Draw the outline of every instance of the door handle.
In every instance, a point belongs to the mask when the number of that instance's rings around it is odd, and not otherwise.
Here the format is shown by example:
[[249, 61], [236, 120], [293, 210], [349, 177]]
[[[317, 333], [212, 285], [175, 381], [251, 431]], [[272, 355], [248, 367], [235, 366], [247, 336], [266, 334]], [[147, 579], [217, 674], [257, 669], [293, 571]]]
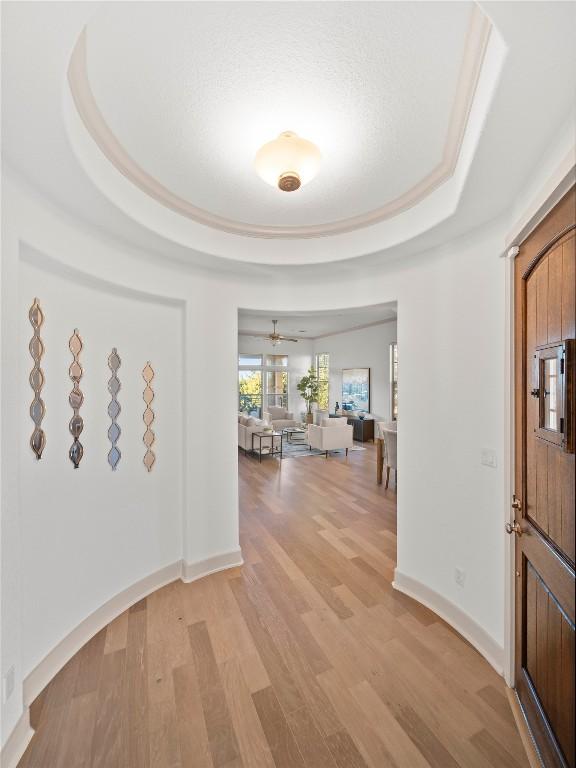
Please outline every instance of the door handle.
[[514, 533], [519, 537], [523, 535], [522, 528], [518, 522], [514, 521], [514, 524], [506, 523], [505, 526], [506, 533], [510, 535]]
[[517, 511], [521, 511], [522, 509], [522, 504], [520, 500], [514, 494], [513, 497], [511, 505], [512, 508]]

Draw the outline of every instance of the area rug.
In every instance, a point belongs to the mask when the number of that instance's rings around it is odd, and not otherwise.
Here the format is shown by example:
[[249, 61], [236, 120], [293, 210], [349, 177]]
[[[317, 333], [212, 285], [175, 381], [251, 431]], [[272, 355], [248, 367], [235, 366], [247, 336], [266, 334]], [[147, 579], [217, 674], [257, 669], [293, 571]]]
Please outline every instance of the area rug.
[[[325, 452], [317, 449], [310, 450], [308, 446], [305, 442], [293, 442], [283, 441], [283, 458], [296, 458], [308, 456], [325, 456]], [[329, 455], [334, 455], [345, 454], [345, 449], [341, 449], [339, 450], [333, 450], [329, 451]], [[360, 446], [354, 446], [349, 449], [350, 452], [357, 451], [365, 451], [366, 449]]]

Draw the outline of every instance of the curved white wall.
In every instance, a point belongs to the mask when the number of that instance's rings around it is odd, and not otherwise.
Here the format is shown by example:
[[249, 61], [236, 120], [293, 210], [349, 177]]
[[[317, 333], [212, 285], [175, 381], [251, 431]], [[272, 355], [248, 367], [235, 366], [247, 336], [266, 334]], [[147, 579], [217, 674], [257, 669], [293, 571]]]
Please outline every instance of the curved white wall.
[[[182, 558], [183, 436], [183, 305], [93, 280], [87, 283], [78, 273], [60, 274], [54, 261], [21, 243], [19, 277], [20, 362], [19, 389], [27, 398], [27, 375], [32, 364], [26, 342], [32, 333], [26, 314], [34, 296], [39, 298], [46, 318], [41, 333], [46, 350], [42, 363], [46, 381], [42, 394], [47, 409], [43, 425], [48, 440], [42, 459], [37, 461], [26, 440], [31, 424], [27, 409], [19, 408], [20, 503], [23, 541], [22, 660], [25, 671], [34, 668], [52, 646], [119, 590]], [[79, 385], [84, 394], [82, 443], [85, 452], [77, 471], [66, 456], [72, 440], [67, 427], [72, 414], [67, 396], [72, 386], [68, 374], [71, 357], [67, 341], [76, 326], [84, 345], [79, 358], [85, 372]], [[111, 374], [106, 362], [113, 346], [117, 348], [122, 361], [118, 374], [122, 386], [118, 396], [122, 410], [117, 420], [122, 430], [118, 445], [123, 455], [115, 472], [107, 465], [109, 416], [107, 382]], [[143, 465], [143, 367], [150, 359], [156, 374], [153, 382], [157, 462], [149, 475]]]
[[[500, 258], [504, 228], [496, 224], [409, 263], [339, 282], [327, 272], [319, 283], [307, 280], [255, 283], [191, 272], [106, 240], [72, 222], [19, 185], [5, 187], [2, 314], [3, 330], [3, 550], [11, 577], [3, 580], [3, 672], [15, 665], [17, 690], [4, 709], [4, 739], [22, 710], [21, 682], [62, 637], [100, 604], [175, 558], [193, 564], [238, 550], [236, 412], [237, 308], [269, 309], [272, 295], [278, 310], [336, 309], [398, 300], [401, 418], [399, 433], [398, 554], [399, 581], [423, 586], [470, 629], [475, 641], [496, 665], [501, 665], [504, 634], [504, 420], [505, 262]], [[36, 464], [28, 447], [30, 402], [27, 309], [35, 295], [46, 310], [46, 458]], [[85, 456], [80, 469], [74, 472], [66, 456], [69, 389], [67, 339], [76, 325], [85, 339]], [[115, 344], [122, 355], [123, 460], [116, 474], [106, 467], [106, 350]], [[156, 363], [158, 464], [149, 478], [141, 463], [141, 365], [148, 357]], [[481, 451], [487, 448], [496, 451], [498, 468], [481, 466]], [[455, 586], [454, 568], [467, 570], [465, 588]], [[211, 393], [207, 413], [202, 392], [206, 385]]]
[[[2, 711], [3, 743], [22, 713], [22, 682], [34, 675], [25, 704], [45, 678], [34, 670], [78, 625], [106, 603], [152, 574], [161, 573], [188, 577], [241, 560], [238, 543], [236, 405], [237, 310], [210, 278], [200, 279], [179, 275], [151, 262], [147, 254], [137, 254], [90, 234], [25, 188], [7, 181], [4, 185], [2, 267], [2, 676], [14, 666], [17, 686]], [[46, 317], [42, 332], [46, 350], [42, 363], [47, 378], [42, 394], [47, 410], [44, 424], [48, 442], [41, 462], [35, 459], [28, 445], [31, 427], [28, 410], [31, 399], [28, 307], [37, 295]], [[82, 354], [85, 428], [81, 438], [86, 454], [75, 471], [67, 457], [69, 443], [69, 337], [76, 326], [85, 344]], [[108, 354], [115, 345], [121, 357], [121, 462], [115, 473], [107, 465]], [[148, 359], [155, 367], [156, 465], [149, 475], [142, 465], [143, 404], [141, 369]]]

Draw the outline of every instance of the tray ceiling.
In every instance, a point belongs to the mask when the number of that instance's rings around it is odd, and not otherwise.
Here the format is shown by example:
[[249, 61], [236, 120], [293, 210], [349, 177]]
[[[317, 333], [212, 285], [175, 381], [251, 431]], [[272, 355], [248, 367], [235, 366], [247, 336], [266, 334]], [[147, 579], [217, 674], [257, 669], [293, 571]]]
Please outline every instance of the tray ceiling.
[[[490, 23], [473, 2], [298, 3], [258, 3], [109, 3], [94, 15], [80, 37], [71, 60], [69, 78], [74, 101], [86, 127], [108, 159], [136, 186], [169, 208], [200, 223], [236, 234], [274, 238], [322, 236], [350, 231], [382, 221], [416, 205], [454, 173], [490, 30]], [[308, 186], [289, 196], [263, 184], [254, 171], [253, 158], [259, 147], [286, 129], [316, 142], [322, 154], [321, 172]]]

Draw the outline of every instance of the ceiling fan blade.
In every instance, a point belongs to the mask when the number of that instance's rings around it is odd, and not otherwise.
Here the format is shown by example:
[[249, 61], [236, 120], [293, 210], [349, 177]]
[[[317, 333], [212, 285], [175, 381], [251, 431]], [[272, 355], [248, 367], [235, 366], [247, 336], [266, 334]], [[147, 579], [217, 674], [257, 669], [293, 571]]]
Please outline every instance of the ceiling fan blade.
[[298, 342], [299, 340], [300, 339], [288, 337], [280, 335], [278, 338], [280, 339], [278, 340], [293, 342]]

